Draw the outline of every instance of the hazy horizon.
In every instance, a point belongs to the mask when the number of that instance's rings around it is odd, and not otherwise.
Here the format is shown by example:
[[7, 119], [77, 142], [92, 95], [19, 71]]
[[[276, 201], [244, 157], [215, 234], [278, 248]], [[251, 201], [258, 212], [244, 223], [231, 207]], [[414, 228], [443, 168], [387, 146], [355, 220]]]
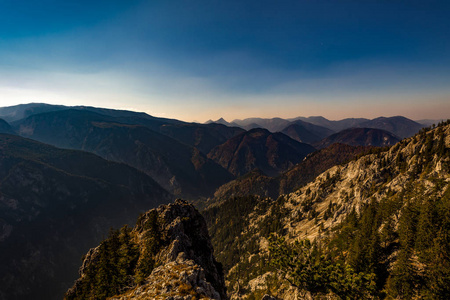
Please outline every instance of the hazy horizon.
[[83, 106], [91, 106], [99, 108], [113, 109], [122, 110], [127, 110], [137, 112], [143, 112], [155, 117], [167, 118], [180, 120], [186, 122], [207, 123], [205, 122], [211, 121], [215, 122], [222, 118], [223, 119], [228, 122], [231, 123], [236, 120], [240, 120], [256, 118], [268, 119], [279, 118], [288, 120], [302, 117], [306, 118], [311, 117], [323, 117], [331, 121], [337, 121], [349, 118], [360, 118], [373, 119], [381, 117], [387, 117], [385, 118], [400, 116], [408, 118], [415, 121], [434, 120], [446, 120], [450, 119], [449, 117], [437, 118], [411, 118], [406, 115], [402, 114], [384, 114], [376, 115], [373, 117], [366, 117], [358, 115], [349, 116], [340, 118], [330, 118], [323, 114], [305, 115], [296, 115], [283, 117], [278, 115], [268, 116], [260, 116], [256, 115], [239, 118], [226, 118], [221, 116], [217, 118], [210, 118], [203, 120], [184, 120], [169, 116], [163, 116], [153, 115], [147, 112], [138, 110], [123, 108], [119, 108], [107, 107], [91, 105], [84, 105], [80, 104], [76, 105], [67, 105], [59, 103], [32, 102], [22, 103], [4, 106], [0, 106], [0, 108], [8, 107], [12, 107], [20, 105], [39, 104], [61, 105], [70, 107]]
[[222, 117], [229, 121], [251, 117], [274, 117], [291, 118], [299, 116], [321, 115], [332, 120], [354, 117], [370, 118], [400, 115], [413, 119], [447, 119], [450, 115], [450, 4], [446, 1], [411, 1], [398, 3], [374, 1], [244, 1], [118, 1], [64, 1], [47, 0], [37, 1], [7, 1], [0, 4], [0, 107], [23, 103], [40, 102], [72, 106], [83, 105], [142, 111], [154, 116], [201, 122]]

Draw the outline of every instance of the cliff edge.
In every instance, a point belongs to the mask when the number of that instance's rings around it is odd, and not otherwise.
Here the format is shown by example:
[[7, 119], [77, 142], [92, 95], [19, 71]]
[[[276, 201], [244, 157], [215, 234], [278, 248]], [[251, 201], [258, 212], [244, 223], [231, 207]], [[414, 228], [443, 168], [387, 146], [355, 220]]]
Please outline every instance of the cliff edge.
[[98, 246], [87, 253], [80, 269], [80, 277], [66, 294], [65, 299], [84, 299], [88, 298], [103, 299], [107, 298], [120, 300], [133, 299], [227, 299], [222, 268], [213, 255], [213, 250], [205, 221], [198, 211], [188, 202], [176, 199], [175, 203], [160, 206], [147, 212], [140, 216], [135, 227], [131, 229], [126, 226], [116, 231], [111, 231], [110, 236]]

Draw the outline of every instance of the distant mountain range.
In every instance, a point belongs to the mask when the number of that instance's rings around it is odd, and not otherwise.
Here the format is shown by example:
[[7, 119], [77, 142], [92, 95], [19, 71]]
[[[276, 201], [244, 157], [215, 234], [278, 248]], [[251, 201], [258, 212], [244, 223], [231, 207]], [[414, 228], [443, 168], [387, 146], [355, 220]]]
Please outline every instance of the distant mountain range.
[[333, 144], [338, 143], [345, 144], [353, 146], [373, 146], [377, 147], [390, 146], [395, 144], [401, 140], [389, 132], [384, 130], [371, 128], [350, 128], [331, 135], [318, 142], [313, 143], [313, 146], [318, 149], [326, 148]]
[[[322, 138], [334, 133], [347, 129], [356, 127], [363, 128], [372, 128], [385, 130], [401, 138], [412, 136], [422, 128], [429, 125], [430, 120], [423, 120], [427, 122], [422, 124], [400, 116], [390, 117], [381, 117], [371, 120], [363, 118], [350, 118], [337, 121], [332, 121], [320, 116], [314, 117], [301, 117], [290, 119], [274, 118], [270, 119], [258, 118], [250, 118], [242, 120], [235, 120], [229, 123], [222, 118], [217, 121], [220, 123], [228, 126], [237, 125], [245, 129], [264, 128], [272, 132], [276, 132], [280, 131], [286, 133], [291, 133], [293, 139], [297, 135], [292, 128], [288, 127], [294, 124], [304, 125], [310, 126], [301, 130], [302, 134], [309, 138], [315, 138], [314, 134], [320, 129]], [[327, 133], [323, 131], [324, 127], [332, 132]], [[314, 128], [310, 125], [320, 126]], [[211, 119], [208, 123], [214, 123]]]
[[384, 117], [380, 117], [375, 119], [360, 123], [357, 127], [368, 128], [372, 128], [381, 129], [392, 133], [401, 139], [412, 136], [418, 132], [422, 128], [426, 126], [420, 124], [416, 122], [401, 116], [397, 116], [388, 118]]
[[369, 121], [369, 119], [361, 118], [348, 118], [340, 120], [334, 121], [329, 120], [321, 116], [311, 116], [311, 117], [304, 118], [306, 117], [300, 117], [292, 119], [290, 119], [290, 121], [301, 120], [309, 123], [328, 128], [336, 132], [349, 128], [356, 127], [360, 124], [364, 122]]

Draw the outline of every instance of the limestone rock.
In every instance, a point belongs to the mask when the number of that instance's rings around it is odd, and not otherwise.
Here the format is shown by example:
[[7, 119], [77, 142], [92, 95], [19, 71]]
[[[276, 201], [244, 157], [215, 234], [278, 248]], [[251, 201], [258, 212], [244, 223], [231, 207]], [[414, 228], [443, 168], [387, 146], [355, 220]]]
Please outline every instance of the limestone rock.
[[[155, 209], [149, 211], [140, 217], [135, 228], [130, 233], [132, 239], [138, 246], [141, 254], [153, 238], [149, 232], [150, 224], [156, 224], [154, 230], [158, 231], [160, 247], [154, 256], [155, 266], [141, 284], [137, 285], [131, 279], [128, 286], [119, 288], [124, 292], [109, 299], [121, 300], [130, 299], [174, 299], [183, 300], [206, 299], [227, 299], [224, 280], [221, 266], [215, 259], [206, 224], [200, 213], [188, 202], [181, 200], [176, 200], [174, 204], [162, 205]], [[79, 299], [78, 293], [84, 284], [83, 280], [87, 277], [88, 269], [95, 268], [100, 259], [100, 246], [87, 252], [80, 270], [80, 277], [75, 284], [66, 294], [66, 299]]]

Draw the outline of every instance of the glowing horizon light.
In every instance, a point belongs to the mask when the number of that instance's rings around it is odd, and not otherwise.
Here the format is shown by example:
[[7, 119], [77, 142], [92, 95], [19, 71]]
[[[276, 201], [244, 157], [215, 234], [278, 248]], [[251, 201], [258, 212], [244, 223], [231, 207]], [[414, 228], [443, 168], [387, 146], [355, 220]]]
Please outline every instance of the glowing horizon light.
[[79, 1], [75, 3], [38, 3], [29, 0], [0, 5], [0, 106], [37, 102], [74, 106], [83, 105], [142, 111], [152, 115], [201, 122], [222, 117], [230, 120], [251, 117], [289, 117], [319, 115], [332, 119], [401, 115], [414, 119], [437, 119], [450, 117], [450, 46], [449, 42], [450, 6], [449, 2], [425, 3], [382, 3], [378, 1], [336, 3], [327, 1], [286, 1], [282, 3], [256, 1], [213, 3], [206, 4], [201, 1], [182, 2], [114, 1]]

